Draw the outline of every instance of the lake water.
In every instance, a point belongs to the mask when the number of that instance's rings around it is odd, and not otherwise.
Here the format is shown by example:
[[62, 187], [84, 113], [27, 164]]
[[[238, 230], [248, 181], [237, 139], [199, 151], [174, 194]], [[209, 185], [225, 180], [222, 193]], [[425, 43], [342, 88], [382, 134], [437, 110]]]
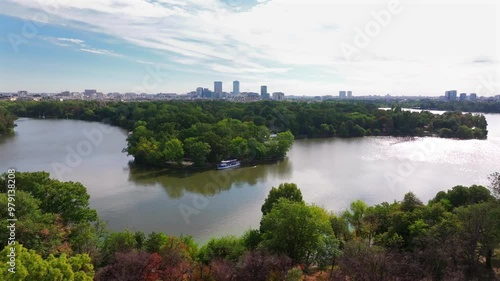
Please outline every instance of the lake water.
[[500, 115], [487, 114], [489, 134], [487, 140], [456, 140], [433, 138], [418, 138], [368, 137], [356, 139], [316, 139], [296, 141], [286, 159], [277, 163], [260, 165], [231, 170], [170, 174], [162, 170], [142, 170], [130, 167], [129, 162], [133, 159], [120, 151], [126, 146], [127, 132], [115, 127], [90, 122], [71, 120], [38, 120], [22, 118], [18, 120], [14, 136], [0, 137], [0, 172], [13, 168], [19, 171], [49, 171], [54, 178], [66, 181], [79, 181], [86, 186], [91, 197], [91, 207], [97, 209], [100, 217], [108, 222], [109, 229], [122, 230], [162, 231], [172, 235], [188, 234], [194, 236], [197, 241], [206, 241], [209, 237], [243, 233], [246, 229], [258, 227], [261, 216], [260, 208], [271, 187], [283, 182], [294, 182], [301, 188], [305, 201], [323, 206], [331, 211], [343, 211], [352, 200], [361, 199], [370, 204], [400, 200], [407, 191], [412, 191], [425, 202], [441, 190], [445, 190], [457, 185], [487, 184], [487, 177], [491, 172], [500, 171]]

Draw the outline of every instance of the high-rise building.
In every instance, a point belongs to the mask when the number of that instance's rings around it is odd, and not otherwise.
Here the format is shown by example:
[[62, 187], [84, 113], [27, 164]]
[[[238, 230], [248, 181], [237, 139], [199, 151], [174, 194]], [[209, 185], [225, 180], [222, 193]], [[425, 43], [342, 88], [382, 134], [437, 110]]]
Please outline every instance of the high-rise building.
[[238, 81], [233, 81], [233, 94], [235, 95], [239, 95], [240, 93], [240, 82]]
[[469, 100], [474, 101], [478, 100], [477, 99], [477, 94], [475, 93], [471, 93], [469, 96]]
[[455, 90], [450, 90], [445, 92], [445, 99], [450, 101], [454, 101], [457, 100], [457, 91]]
[[348, 99], [352, 98], [352, 91], [347, 91], [347, 97]]
[[453, 100], [451, 101], [457, 100], [457, 90], [452, 90], [450, 91], [449, 92], [449, 100]]
[[223, 97], [222, 84], [223, 83], [219, 81], [215, 81], [214, 84], [214, 93], [215, 97], [214, 98], [218, 99]]
[[339, 91], [339, 98], [344, 99], [346, 98], [346, 91]]
[[261, 86], [261, 99], [269, 99], [269, 95], [267, 91], [267, 86], [263, 86], [265, 85]]
[[464, 101], [467, 100], [467, 94], [465, 93], [461, 93], [459, 99], [460, 101]]
[[196, 87], [196, 96], [198, 97], [202, 97], [203, 95], [203, 89], [202, 87], [198, 87], [197, 89]]

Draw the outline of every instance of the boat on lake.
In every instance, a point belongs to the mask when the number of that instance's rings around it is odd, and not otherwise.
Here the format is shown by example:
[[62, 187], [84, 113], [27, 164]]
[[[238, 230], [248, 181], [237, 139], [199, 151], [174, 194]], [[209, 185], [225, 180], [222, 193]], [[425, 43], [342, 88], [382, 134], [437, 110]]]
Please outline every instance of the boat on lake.
[[233, 168], [238, 167], [241, 165], [240, 161], [239, 161], [236, 159], [233, 159], [229, 160], [224, 160], [222, 161], [217, 165], [217, 169], [220, 170]]

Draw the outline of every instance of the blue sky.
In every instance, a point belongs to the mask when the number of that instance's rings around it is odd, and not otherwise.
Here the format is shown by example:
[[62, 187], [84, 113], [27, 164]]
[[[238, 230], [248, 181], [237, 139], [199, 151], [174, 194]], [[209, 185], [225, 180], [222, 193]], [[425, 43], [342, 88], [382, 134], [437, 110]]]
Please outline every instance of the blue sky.
[[213, 81], [224, 81], [224, 91], [231, 91], [232, 80], [240, 80], [242, 91], [259, 91], [260, 85], [268, 85], [269, 92], [282, 91], [287, 94], [306, 95], [338, 94], [338, 90], [352, 90], [354, 94], [442, 95], [445, 90], [456, 89], [460, 92], [477, 92], [482, 95], [500, 94], [500, 77], [498, 56], [499, 6], [495, 1], [422, 1], [417, 4], [406, 1], [389, 0], [385, 1], [270, 0], [266, 1], [219, 0], [58, 0], [51, 1], [5, 0], [0, 3], [0, 92], [24, 90], [39, 92], [82, 91], [89, 88], [105, 92], [170, 92], [185, 93], [199, 86], [213, 88]]

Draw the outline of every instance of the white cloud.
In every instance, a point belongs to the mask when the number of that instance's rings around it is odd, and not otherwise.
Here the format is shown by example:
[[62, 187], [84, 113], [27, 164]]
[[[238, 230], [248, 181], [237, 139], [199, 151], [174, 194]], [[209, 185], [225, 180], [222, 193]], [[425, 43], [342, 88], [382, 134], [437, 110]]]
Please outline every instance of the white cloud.
[[[375, 14], [387, 9], [392, 0], [339, 0], [279, 0], [261, 1], [250, 9], [236, 11], [231, 7], [238, 7], [241, 0], [232, 1], [230, 6], [215, 0], [161, 0], [157, 1], [135, 0], [60, 1], [59, 6], [50, 13], [51, 22], [99, 32], [121, 38], [139, 46], [164, 52], [171, 60], [184, 65], [202, 67], [211, 72], [216, 81], [218, 76], [231, 74], [242, 82], [243, 77], [253, 78], [258, 74], [265, 74], [266, 83], [283, 86], [282, 91], [293, 93], [299, 88], [314, 94], [334, 94], [342, 87], [361, 93], [373, 93], [442, 94], [446, 89], [455, 88], [469, 92], [475, 89], [478, 77], [489, 73], [500, 74], [498, 70], [499, 6], [494, 0], [422, 1], [417, 2], [401, 1], [402, 12], [392, 15], [388, 25], [381, 28], [378, 34], [350, 60], [346, 60], [340, 48], [342, 43], [355, 45], [356, 29], [365, 30], [370, 23], [375, 21]], [[14, 16], [22, 14], [29, 19], [29, 14], [19, 12], [20, 7], [43, 11], [43, 4], [27, 0], [7, 0], [13, 4], [0, 12]], [[294, 72], [309, 73], [321, 81], [309, 81], [304, 77], [291, 77]], [[107, 50], [81, 48], [88, 52], [110, 54]], [[58, 40], [59, 44], [85, 44], [74, 40]], [[292, 86], [282, 81], [294, 81]], [[465, 62], [475, 62], [474, 67]]]

